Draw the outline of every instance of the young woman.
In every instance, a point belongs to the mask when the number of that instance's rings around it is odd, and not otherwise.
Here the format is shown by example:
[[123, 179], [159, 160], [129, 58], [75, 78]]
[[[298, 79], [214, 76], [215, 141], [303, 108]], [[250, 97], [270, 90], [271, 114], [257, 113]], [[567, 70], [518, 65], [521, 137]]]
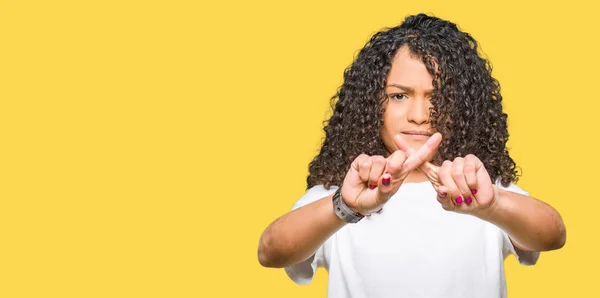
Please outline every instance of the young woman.
[[435, 17], [421, 14], [407, 17], [401, 25], [378, 32], [371, 38], [345, 73], [343, 84], [334, 98], [334, 110], [324, 129], [326, 134], [320, 152], [311, 163], [306, 194], [297, 201], [292, 210], [269, 225], [260, 239], [258, 258], [263, 266], [281, 268], [298, 284], [310, 283], [318, 265], [329, 271], [328, 297], [506, 297], [504, 259], [512, 252], [522, 264], [536, 264], [540, 252], [561, 248], [565, 243], [566, 231], [560, 215], [550, 206], [530, 196], [515, 184], [517, 177], [516, 165], [505, 146], [508, 138], [507, 117], [503, 112], [499, 83], [492, 77], [489, 62], [478, 55], [477, 41], [452, 23]]

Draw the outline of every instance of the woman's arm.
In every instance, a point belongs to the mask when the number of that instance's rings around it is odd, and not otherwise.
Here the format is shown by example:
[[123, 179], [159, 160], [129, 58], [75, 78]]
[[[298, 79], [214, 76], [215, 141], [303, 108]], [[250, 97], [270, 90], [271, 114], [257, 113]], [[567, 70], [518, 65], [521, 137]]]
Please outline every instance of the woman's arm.
[[494, 202], [490, 207], [475, 214], [478, 217], [496, 225], [506, 232], [515, 246], [522, 250], [533, 251], [545, 251], [559, 249], [563, 247], [566, 241], [566, 229], [562, 219], [558, 212], [550, 206], [532, 197], [504, 190], [494, 185], [495, 198]]
[[346, 224], [333, 211], [332, 195], [326, 197], [292, 211], [282, 216], [269, 225], [263, 233], [259, 242], [258, 257], [260, 264], [266, 267], [271, 267], [280, 268], [299, 263], [307, 259], [314, 254], [319, 247], [333, 234]]
[[[259, 263], [266, 267], [284, 267], [302, 262], [312, 256], [321, 245], [333, 234], [346, 224], [336, 215], [333, 208], [333, 194], [290, 212], [276, 220], [268, 226], [261, 236], [258, 252]], [[441, 140], [441, 135], [437, 133], [430, 137], [425, 144], [408, 159], [403, 151], [399, 150], [395, 151], [386, 158], [382, 156], [370, 156], [362, 154], [355, 158], [350, 167], [341, 186], [341, 193], [342, 199], [353, 211], [366, 215], [379, 210], [397, 191], [409, 174], [435, 152]]]
[[[418, 169], [427, 176], [438, 193], [437, 199], [445, 210], [471, 214], [494, 224], [504, 230], [518, 249], [529, 251], [544, 251], [558, 249], [564, 246], [566, 239], [566, 228], [558, 212], [550, 206], [531, 197], [504, 190], [492, 184], [490, 177], [483, 164], [476, 156], [469, 154], [463, 158], [459, 156], [452, 161], [445, 160], [440, 168], [426, 161]], [[394, 140], [397, 146], [412, 156], [414, 151], [399, 134]]]

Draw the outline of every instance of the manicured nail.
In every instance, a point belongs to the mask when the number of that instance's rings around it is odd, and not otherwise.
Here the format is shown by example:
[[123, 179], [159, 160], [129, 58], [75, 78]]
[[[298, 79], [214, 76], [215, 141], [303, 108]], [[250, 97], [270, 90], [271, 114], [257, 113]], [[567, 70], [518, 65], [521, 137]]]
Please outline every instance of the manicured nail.
[[477, 190], [476, 189], [472, 189], [471, 192], [474, 196], [477, 192]]
[[376, 185], [370, 184], [369, 186], [369, 190], [370, 188], [371, 190], [376, 188]]
[[471, 204], [472, 202], [472, 198], [471, 197], [467, 197], [465, 200], [466, 204]]
[[448, 195], [445, 193], [440, 193], [438, 194], [440, 198], [444, 198]]
[[460, 196], [458, 197], [457, 197], [455, 201], [456, 201], [457, 204], [462, 204], [463, 200], [464, 199]]
[[387, 177], [382, 179], [382, 183], [384, 186], [388, 186], [389, 185], [391, 180], [390, 177]]

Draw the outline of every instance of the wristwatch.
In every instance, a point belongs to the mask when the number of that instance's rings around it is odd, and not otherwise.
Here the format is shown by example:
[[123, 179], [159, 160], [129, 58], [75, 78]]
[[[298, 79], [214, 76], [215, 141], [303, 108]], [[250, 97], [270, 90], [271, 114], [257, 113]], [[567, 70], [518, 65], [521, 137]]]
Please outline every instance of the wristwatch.
[[342, 198], [341, 193], [341, 187], [336, 190], [333, 196], [333, 205], [334, 211], [337, 216], [344, 221], [348, 223], [356, 223], [361, 220], [364, 216], [358, 213], [353, 210], [346, 204]]

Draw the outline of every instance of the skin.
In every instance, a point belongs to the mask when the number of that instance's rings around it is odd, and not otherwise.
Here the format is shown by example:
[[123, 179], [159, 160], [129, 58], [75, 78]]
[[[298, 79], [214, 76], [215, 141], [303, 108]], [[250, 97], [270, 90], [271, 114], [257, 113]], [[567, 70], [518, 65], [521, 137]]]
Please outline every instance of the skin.
[[[502, 190], [493, 184], [481, 161], [474, 154], [444, 162], [440, 167], [430, 163], [441, 140], [441, 135], [432, 130], [429, 121], [430, 98], [432, 90], [432, 78], [421, 61], [411, 55], [407, 47], [399, 49], [394, 59], [386, 81], [387, 98], [383, 103], [385, 110], [380, 134], [389, 153], [387, 157], [360, 155], [355, 159], [345, 177], [341, 191], [343, 200], [354, 210], [364, 215], [379, 211], [396, 192], [403, 183], [430, 181], [438, 193], [437, 200], [445, 210], [476, 216], [494, 224], [506, 231], [514, 245], [521, 250], [544, 251], [561, 248], [566, 242], [566, 229], [558, 212], [550, 206], [534, 198]], [[287, 213], [270, 224], [261, 237], [258, 252], [259, 262], [266, 267], [283, 267], [298, 263], [310, 258], [327, 239], [346, 224], [334, 214], [331, 195], [322, 199]]]
[[[393, 61], [387, 77], [385, 90], [387, 96], [384, 102], [383, 124], [380, 133], [388, 152], [393, 152], [398, 149], [393, 138], [398, 134], [402, 135], [413, 150], [418, 150], [427, 141], [428, 137], [420, 135], [410, 134], [411, 131], [419, 131], [431, 135], [436, 131], [431, 128], [429, 120], [430, 110], [433, 106], [430, 101], [433, 90], [433, 79], [422, 62], [411, 54], [408, 47], [404, 46], [399, 49]], [[418, 173], [414, 173], [411, 179], [420, 177], [421, 182], [427, 179]]]

